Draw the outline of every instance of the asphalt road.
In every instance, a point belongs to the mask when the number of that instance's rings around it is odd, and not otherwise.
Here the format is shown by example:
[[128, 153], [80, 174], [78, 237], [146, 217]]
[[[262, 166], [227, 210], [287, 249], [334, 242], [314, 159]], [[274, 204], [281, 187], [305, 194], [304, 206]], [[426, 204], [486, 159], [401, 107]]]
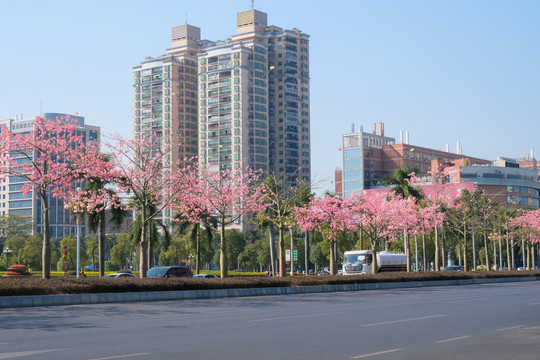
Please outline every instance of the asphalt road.
[[540, 281], [516, 283], [314, 294], [182, 301], [9, 309], [0, 309], [0, 359], [96, 359], [251, 359], [457, 359], [540, 359]]

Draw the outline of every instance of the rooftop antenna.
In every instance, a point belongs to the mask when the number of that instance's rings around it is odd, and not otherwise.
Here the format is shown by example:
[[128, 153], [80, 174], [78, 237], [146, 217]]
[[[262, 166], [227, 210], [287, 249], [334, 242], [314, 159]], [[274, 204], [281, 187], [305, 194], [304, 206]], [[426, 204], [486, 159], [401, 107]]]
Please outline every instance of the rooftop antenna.
[[254, 9], [254, 0], [251, 0], [251, 5], [253, 11]]
[[187, 26], [187, 13], [185, 13], [185, 23]]

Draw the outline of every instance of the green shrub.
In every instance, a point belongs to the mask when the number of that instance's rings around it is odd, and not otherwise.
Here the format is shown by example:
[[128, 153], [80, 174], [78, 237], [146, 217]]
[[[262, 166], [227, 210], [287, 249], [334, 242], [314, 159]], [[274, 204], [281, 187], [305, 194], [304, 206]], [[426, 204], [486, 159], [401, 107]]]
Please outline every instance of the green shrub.
[[65, 279], [60, 276], [49, 279], [43, 279], [37, 276], [20, 279], [0, 278], [0, 296], [23, 295], [42, 295], [96, 293], [187, 290], [223, 289], [245, 288], [309, 286], [366, 283], [449, 280], [454, 279], [476, 279], [500, 277], [540, 277], [540, 271], [503, 271], [481, 272], [400, 272], [346, 276], [312, 276], [298, 275], [285, 277], [245, 276], [231, 277], [224, 279], [206, 279], [202, 281], [198, 279], [174, 278], [153, 279], [129, 278], [106, 278], [92, 277], [76, 279], [72, 277]]

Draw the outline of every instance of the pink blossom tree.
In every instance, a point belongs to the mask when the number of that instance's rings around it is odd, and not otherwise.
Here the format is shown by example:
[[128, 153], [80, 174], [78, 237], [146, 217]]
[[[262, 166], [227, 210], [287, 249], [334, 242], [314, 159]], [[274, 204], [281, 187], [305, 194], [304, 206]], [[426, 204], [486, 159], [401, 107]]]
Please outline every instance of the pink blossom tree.
[[422, 265], [424, 270], [427, 269], [426, 248], [425, 236], [433, 232], [435, 228], [438, 228], [442, 226], [445, 218], [444, 213], [443, 214], [437, 204], [431, 204], [431, 206], [419, 207], [416, 212], [417, 220], [417, 225], [415, 229], [415, 232], [422, 235], [423, 259]]
[[[534, 268], [534, 256], [530, 255], [535, 253], [531, 250], [531, 246], [540, 242], [540, 209], [535, 210], [523, 211], [521, 216], [511, 219], [510, 220], [510, 224], [514, 229], [515, 232], [521, 237], [522, 241], [523, 266], [529, 271], [532, 257], [533, 266]], [[524, 256], [527, 252], [527, 257]]]
[[400, 229], [405, 229], [408, 222], [412, 222], [411, 201], [400, 197], [391, 192], [375, 191], [364, 191], [360, 194], [354, 194], [352, 198], [355, 202], [354, 208], [355, 220], [361, 227], [363, 232], [370, 240], [373, 257], [372, 268], [372, 272], [376, 273], [378, 268], [376, 258], [377, 246], [380, 241], [393, 240], [400, 234], [395, 230]]
[[118, 136], [113, 136], [110, 142], [105, 144], [108, 150], [111, 168], [108, 172], [107, 179], [115, 183], [119, 191], [129, 194], [132, 198], [130, 208], [140, 213], [141, 219], [141, 235], [139, 241], [140, 255], [139, 259], [140, 277], [146, 277], [146, 273], [152, 262], [153, 239], [148, 236], [148, 224], [169, 209], [177, 194], [186, 190], [187, 180], [192, 170], [189, 164], [180, 169], [178, 165], [172, 164], [172, 153], [175, 149], [164, 138], [149, 136], [144, 136], [138, 139], [126, 140]]
[[42, 256], [43, 278], [50, 278], [51, 262], [51, 249], [49, 207], [49, 201], [51, 197], [63, 198], [77, 186], [73, 185], [82, 179], [88, 167], [84, 161], [85, 153], [96, 153], [97, 149], [86, 145], [82, 136], [77, 134], [77, 124], [68, 117], [58, 119], [51, 121], [46, 121], [41, 117], [35, 117], [33, 127], [27, 132], [16, 132], [4, 126], [0, 130], [0, 176], [10, 176], [23, 178], [27, 182], [21, 190], [23, 194], [30, 194], [33, 190], [42, 202], [43, 226], [43, 243]]
[[334, 275], [337, 274], [336, 259], [337, 244], [339, 240], [343, 238], [346, 233], [357, 231], [360, 225], [354, 215], [354, 201], [350, 199], [327, 196], [325, 198], [312, 200], [306, 207], [296, 208], [296, 216], [300, 229], [305, 232], [315, 230], [319, 231], [329, 242], [330, 254], [330, 274]]
[[264, 202], [264, 187], [258, 183], [261, 173], [246, 169], [242, 172], [229, 170], [215, 171], [200, 166], [197, 171], [186, 172], [185, 185], [182, 191], [176, 192], [174, 207], [194, 224], [206, 221], [210, 216], [220, 229], [220, 264], [221, 278], [226, 278], [228, 274], [228, 261], [226, 245], [227, 243], [225, 230], [227, 226], [235, 223], [248, 214], [262, 211], [269, 205]]
[[423, 207], [433, 207], [433, 211], [441, 213], [439, 214], [429, 213], [436, 218], [440, 218], [442, 222], [437, 221], [434, 223], [438, 226], [433, 226], [435, 251], [435, 272], [440, 270], [439, 244], [438, 229], [442, 225], [446, 218], [447, 214], [443, 209], [454, 206], [455, 200], [459, 198], [465, 189], [473, 189], [474, 185], [470, 184], [448, 183], [454, 171], [449, 168], [445, 169], [441, 167], [431, 173], [433, 185], [423, 187], [425, 198], [422, 204]]

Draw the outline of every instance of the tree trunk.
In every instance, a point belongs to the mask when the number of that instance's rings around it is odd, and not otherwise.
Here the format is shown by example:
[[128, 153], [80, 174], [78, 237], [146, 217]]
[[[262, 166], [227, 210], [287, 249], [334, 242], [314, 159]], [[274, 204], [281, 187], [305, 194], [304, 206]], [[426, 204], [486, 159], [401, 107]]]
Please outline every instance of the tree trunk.
[[336, 242], [335, 240], [331, 240], [330, 242], [329, 240], [330, 250], [330, 275], [335, 275], [337, 274], [336, 267], [336, 248], [335, 246]]
[[444, 233], [442, 233], [441, 236], [441, 269], [444, 269], [445, 265], [446, 254], [446, 238], [444, 237]]
[[279, 276], [281, 277], [285, 277], [286, 275], [286, 266], [285, 251], [284, 234], [284, 230], [282, 225], [278, 225], [279, 231]]
[[408, 230], [404, 229], [404, 248], [406, 256], [407, 268], [406, 272], [410, 272], [410, 253], [408, 243], [408, 236], [407, 231]]
[[372, 273], [374, 274], [378, 273], [377, 258], [376, 253], [377, 255], [376, 245], [376, 241], [372, 241], [371, 246], [372, 244]]
[[224, 219], [222, 218], [220, 234], [221, 235], [220, 252], [221, 250], [220, 257], [220, 266], [221, 278], [226, 278], [228, 275], [228, 263], [226, 247], [225, 228]]
[[269, 243], [270, 248], [271, 268], [272, 276], [275, 276], [275, 240], [274, 236], [273, 227], [274, 224], [270, 222], [268, 226], [269, 235], [269, 239], [270, 245]]
[[512, 270], [513, 265], [510, 261], [510, 248], [508, 242], [508, 234], [506, 234], [506, 261], [508, 268], [508, 270]]
[[488, 240], [487, 235], [484, 231], [484, 237], [485, 249], [486, 265], [487, 271], [490, 271], [489, 262], [489, 257], [488, 244]]
[[439, 271], [440, 270], [439, 261], [439, 250], [438, 233], [438, 229], [435, 225], [434, 229], [435, 231], [434, 241], [435, 245], [435, 271]]
[[42, 204], [43, 210], [42, 209], [43, 217], [43, 237], [42, 260], [42, 278], [46, 279], [50, 279], [51, 275], [51, 250], [50, 233], [49, 212], [49, 208], [48, 199], [46, 191], [41, 190], [40, 195], [42, 200]]
[[529, 270], [530, 270], [530, 265], [531, 261], [530, 263], [531, 253], [531, 247], [530, 243], [527, 243], [527, 260], [526, 258], [527, 262], [526, 269]]
[[304, 242], [305, 248], [304, 250], [305, 254], [305, 275], [308, 276], [309, 274], [309, 269], [310, 265], [309, 260], [310, 247], [309, 240], [309, 231], [306, 231], [305, 234]]
[[199, 274], [200, 262], [200, 233], [201, 227], [200, 229], [200, 224], [197, 224], [196, 227], [197, 227], [196, 232], [196, 252], [195, 273], [198, 274]]
[[512, 270], [516, 268], [516, 259], [514, 253], [514, 239], [510, 239], [511, 250], [512, 260]]
[[289, 226], [290, 244], [290, 268], [291, 270], [290, 275], [293, 276], [294, 274], [294, 263], [293, 259], [294, 245], [293, 230], [294, 230], [292, 226]]
[[139, 265], [140, 277], [145, 278], [146, 278], [146, 273], [148, 269], [147, 256], [146, 230], [146, 226], [143, 224], [141, 231], [141, 238], [139, 244], [140, 255], [139, 256]]
[[154, 263], [153, 248], [153, 240], [154, 242], [153, 236], [155, 235], [155, 231], [151, 232], [149, 228], [147, 227], [146, 235], [147, 237], [147, 267], [148, 269], [152, 268]]
[[423, 255], [423, 271], [427, 271], [427, 264], [426, 247], [425, 235], [426, 234], [422, 233], [422, 237]]
[[477, 255], [476, 251], [477, 251], [476, 247], [475, 234], [474, 228], [473, 227], [472, 237], [472, 241], [473, 259], [473, 270], [476, 270], [477, 264]]
[[503, 266], [502, 259], [502, 240], [499, 236], [499, 270], [502, 270]]
[[105, 246], [106, 228], [105, 224], [106, 216], [105, 209], [99, 213], [98, 234], [98, 248], [99, 258], [98, 262], [99, 277], [103, 277], [105, 272], [104, 266], [105, 260]]
[[467, 226], [465, 223], [463, 226], [463, 236], [464, 252], [463, 250], [464, 256], [464, 270], [467, 271], [467, 266], [466, 255], [466, 244], [467, 240], [466, 239], [467, 230]]
[[525, 270], [526, 266], [526, 252], [524, 239], [522, 236], [522, 266]]
[[139, 244], [140, 251], [139, 258], [139, 262], [140, 278], [146, 278], [146, 273], [148, 269], [147, 256], [147, 232], [146, 211], [146, 207], [147, 206], [143, 205], [142, 210], [141, 227], [142, 225], [141, 232], [141, 238]]

